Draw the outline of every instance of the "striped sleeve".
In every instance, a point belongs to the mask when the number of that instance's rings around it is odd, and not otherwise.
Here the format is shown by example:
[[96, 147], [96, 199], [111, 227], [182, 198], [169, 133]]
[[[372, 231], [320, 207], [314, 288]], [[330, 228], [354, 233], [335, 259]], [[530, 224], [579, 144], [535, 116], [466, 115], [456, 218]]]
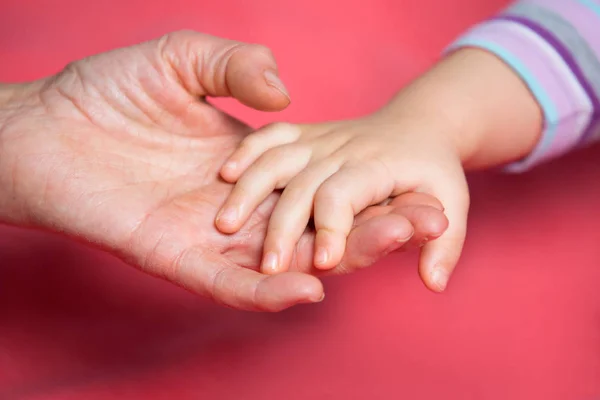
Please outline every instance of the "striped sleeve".
[[523, 0], [515, 3], [495, 17], [472, 28], [450, 46], [449, 51], [462, 47], [476, 47], [491, 52], [508, 64], [524, 81], [540, 105], [544, 116], [544, 132], [538, 144], [529, 156], [506, 167], [509, 172], [521, 172], [543, 162], [560, 156], [576, 148], [583, 147], [600, 140], [600, 0]]

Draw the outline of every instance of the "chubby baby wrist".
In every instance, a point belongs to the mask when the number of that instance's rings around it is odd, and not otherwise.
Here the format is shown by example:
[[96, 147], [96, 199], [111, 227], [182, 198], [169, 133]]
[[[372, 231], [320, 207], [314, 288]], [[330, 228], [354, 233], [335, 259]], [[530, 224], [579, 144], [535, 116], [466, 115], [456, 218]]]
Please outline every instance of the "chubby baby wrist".
[[472, 157], [477, 153], [481, 138], [482, 124], [468, 114], [464, 108], [459, 105], [460, 99], [445, 91], [440, 87], [431, 88], [423, 82], [416, 81], [400, 92], [387, 106], [378, 112], [394, 125], [401, 126], [406, 125], [406, 121], [413, 121], [412, 126], [422, 126], [421, 131], [414, 134], [428, 135], [435, 141], [444, 141], [449, 150], [454, 152], [463, 166], [468, 165]]

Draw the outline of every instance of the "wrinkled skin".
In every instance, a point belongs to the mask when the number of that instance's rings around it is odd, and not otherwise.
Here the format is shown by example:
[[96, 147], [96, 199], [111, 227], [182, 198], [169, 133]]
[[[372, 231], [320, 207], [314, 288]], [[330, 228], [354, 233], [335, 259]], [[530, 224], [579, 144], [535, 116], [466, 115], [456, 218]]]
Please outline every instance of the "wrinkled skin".
[[[71, 64], [56, 76], [27, 84], [6, 86], [0, 100], [0, 220], [10, 224], [55, 231], [106, 250], [149, 273], [163, 278], [230, 307], [247, 310], [278, 311], [296, 304], [321, 301], [323, 294], [322, 283], [312, 273], [313, 232], [308, 228], [298, 244], [290, 272], [268, 277], [257, 272], [268, 218], [278, 196], [274, 193], [261, 205], [241, 231], [234, 235], [220, 234], [213, 225], [214, 216], [233, 186], [218, 179], [218, 172], [227, 157], [251, 129], [204, 101], [204, 96], [232, 96], [245, 104], [261, 110], [280, 111], [290, 103], [281, 81], [265, 79], [265, 70], [277, 74], [276, 65], [269, 51], [263, 47], [238, 43], [192, 32], [177, 32], [157, 40], [91, 57]], [[389, 204], [372, 207], [357, 217], [343, 262], [333, 273], [350, 271], [370, 265], [384, 255], [399, 248], [414, 247], [428, 238], [439, 236], [448, 225], [438, 201], [426, 195], [406, 194]]]

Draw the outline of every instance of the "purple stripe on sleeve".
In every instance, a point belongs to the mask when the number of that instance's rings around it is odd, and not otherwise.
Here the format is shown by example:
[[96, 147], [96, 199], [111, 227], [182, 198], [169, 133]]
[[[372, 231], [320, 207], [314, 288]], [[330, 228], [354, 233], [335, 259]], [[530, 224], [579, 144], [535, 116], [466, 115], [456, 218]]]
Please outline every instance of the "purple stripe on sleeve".
[[[600, 111], [600, 102], [594, 90], [569, 50], [550, 32], [545, 28], [538, 24], [526, 18], [504, 14], [496, 17], [493, 19], [500, 20], [506, 20], [519, 23], [529, 28], [542, 38], [558, 52], [575, 76], [590, 99], [594, 109], [594, 113]], [[600, 34], [600, 26], [599, 28], [599, 36]]]
[[576, 147], [580, 147], [585, 146], [593, 132], [594, 123], [600, 116], [600, 102], [595, 91], [591, 85], [576, 61], [570, 52], [552, 33], [542, 26], [526, 18], [504, 14], [493, 18], [499, 20], [506, 20], [522, 24], [533, 31], [546, 41], [549, 45], [553, 47], [569, 67], [579, 82], [589, 98], [593, 107], [591, 120], [580, 139]]
[[596, 53], [600, 53], [600, 36], [599, 32], [600, 24], [600, 19], [595, 16], [589, 9], [577, 1], [569, 0], [527, 0], [520, 3], [536, 5], [556, 14], [576, 29], [580, 35]]

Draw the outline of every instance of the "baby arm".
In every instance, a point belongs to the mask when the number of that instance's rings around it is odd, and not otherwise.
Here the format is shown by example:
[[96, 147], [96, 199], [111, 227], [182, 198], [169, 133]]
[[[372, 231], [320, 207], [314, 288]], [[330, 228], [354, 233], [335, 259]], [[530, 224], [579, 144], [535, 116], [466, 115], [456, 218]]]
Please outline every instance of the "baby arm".
[[515, 125], [515, 129], [497, 120], [495, 129], [479, 130], [475, 142], [479, 144], [474, 148], [472, 161], [465, 166], [497, 166], [513, 161], [506, 169], [513, 172], [525, 171], [533, 166], [562, 155], [574, 149], [588, 145], [600, 139], [598, 121], [600, 106], [600, 2], [592, 0], [527, 0], [517, 2], [495, 17], [473, 28], [451, 46], [450, 50], [470, 47], [482, 49], [502, 60], [524, 83], [540, 108], [539, 128], [533, 125]]
[[[225, 179], [237, 183], [216, 224], [223, 231], [236, 231], [259, 202], [274, 189], [285, 188], [271, 219], [264, 249], [263, 271], [272, 273], [284, 270], [291, 256], [291, 250], [312, 214], [317, 232], [314, 266], [324, 269], [336, 266], [344, 252], [345, 239], [354, 216], [365, 207], [409, 191], [424, 192], [439, 197], [450, 223], [448, 229], [441, 237], [424, 245], [420, 262], [420, 273], [427, 286], [434, 290], [443, 290], [460, 255], [466, 232], [469, 198], [463, 168], [483, 168], [508, 164], [507, 170], [521, 171], [598, 138], [593, 134], [598, 112], [593, 102], [599, 91], [591, 85], [600, 83], [586, 63], [597, 62], [598, 47], [593, 42], [600, 22], [595, 5], [582, 0], [550, 1], [520, 1], [495, 18], [474, 28], [453, 45], [447, 57], [403, 90], [382, 110], [358, 120], [307, 126], [274, 125], [249, 136], [223, 167], [222, 174]], [[568, 17], [573, 9], [581, 10], [577, 17]]]

